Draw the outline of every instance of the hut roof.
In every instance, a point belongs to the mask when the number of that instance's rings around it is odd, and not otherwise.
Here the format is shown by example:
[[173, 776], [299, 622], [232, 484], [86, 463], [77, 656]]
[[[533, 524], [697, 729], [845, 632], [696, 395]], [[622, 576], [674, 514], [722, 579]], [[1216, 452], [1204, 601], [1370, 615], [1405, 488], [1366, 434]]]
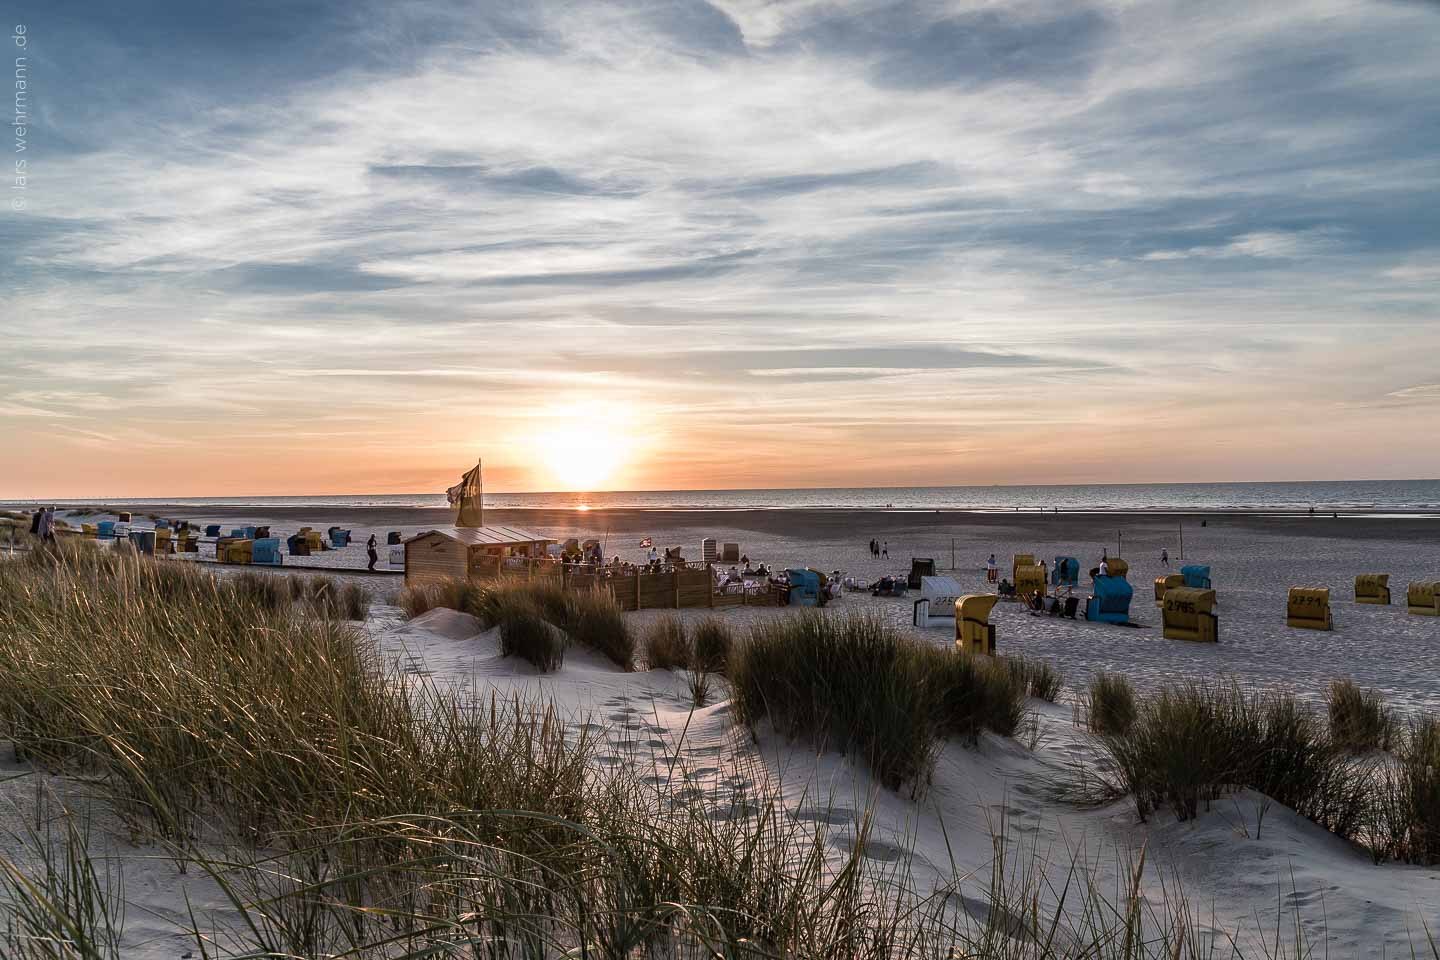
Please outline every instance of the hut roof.
[[407, 539], [407, 543], [433, 533], [437, 533], [448, 538], [467, 545], [496, 545], [544, 543], [553, 542], [553, 538], [544, 537], [520, 528], [505, 526], [451, 527], [431, 529], [417, 534]]

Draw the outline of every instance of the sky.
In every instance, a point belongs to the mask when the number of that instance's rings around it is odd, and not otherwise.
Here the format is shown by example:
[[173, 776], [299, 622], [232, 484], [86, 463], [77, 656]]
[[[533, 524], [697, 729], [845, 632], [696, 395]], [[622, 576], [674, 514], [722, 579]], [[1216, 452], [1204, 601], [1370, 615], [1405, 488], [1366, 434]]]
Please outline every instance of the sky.
[[1440, 477], [1440, 3], [1424, 2], [761, 0], [466, 2], [49, 2], [18, 10], [7, 56], [25, 57], [6, 206], [0, 224], [0, 498], [440, 491], [482, 455], [490, 490], [617, 489]]

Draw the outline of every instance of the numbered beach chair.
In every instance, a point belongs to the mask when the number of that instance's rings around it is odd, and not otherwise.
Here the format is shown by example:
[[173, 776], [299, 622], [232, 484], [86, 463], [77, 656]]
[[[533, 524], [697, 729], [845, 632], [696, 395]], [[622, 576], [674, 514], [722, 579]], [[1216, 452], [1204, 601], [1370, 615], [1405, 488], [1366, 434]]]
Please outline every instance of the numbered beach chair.
[[1038, 564], [1016, 566], [1014, 570], [1014, 578], [1015, 593], [1017, 597], [1028, 600], [1035, 597], [1043, 597], [1047, 591], [1044, 568]]
[[1416, 581], [1410, 583], [1407, 590], [1407, 610], [1409, 614], [1440, 617], [1440, 581]]
[[1354, 582], [1355, 602], [1363, 604], [1390, 605], [1391, 601], [1391, 591], [1388, 585], [1388, 574], [1382, 574], [1371, 573], [1357, 575]]
[[1218, 642], [1218, 619], [1213, 612], [1216, 596], [1214, 591], [1179, 586], [1168, 589], [1164, 596], [1162, 607], [1163, 626], [1162, 633], [1165, 638], [1201, 642]]
[[1287, 599], [1287, 625], [1291, 627], [1329, 631], [1333, 629], [1329, 588], [1290, 587]]
[[956, 632], [956, 647], [961, 652], [975, 654], [996, 655], [996, 627], [989, 622], [989, 616], [999, 598], [992, 594], [961, 596], [956, 602], [955, 628]]

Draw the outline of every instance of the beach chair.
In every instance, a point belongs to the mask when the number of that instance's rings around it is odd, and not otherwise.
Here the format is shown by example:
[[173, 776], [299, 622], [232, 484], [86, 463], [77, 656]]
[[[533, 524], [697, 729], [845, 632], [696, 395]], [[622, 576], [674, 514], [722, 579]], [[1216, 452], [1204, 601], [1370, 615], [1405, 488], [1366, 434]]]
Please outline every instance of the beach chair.
[[1388, 585], [1388, 574], [1372, 574], [1358, 574], [1354, 580], [1355, 602], [1364, 604], [1391, 605], [1391, 591]]
[[1216, 596], [1214, 591], [1179, 586], [1168, 589], [1163, 597], [1162, 614], [1163, 620], [1162, 633], [1165, 638], [1201, 642], [1218, 642], [1218, 619], [1213, 612]]
[[280, 546], [281, 541], [277, 538], [258, 538], [253, 541], [252, 548], [251, 562], [255, 564], [272, 565], [282, 565], [283, 561]]
[[331, 527], [328, 532], [331, 545], [334, 549], [342, 549], [350, 544], [352, 531], [336, 527]]
[[1184, 585], [1189, 588], [1207, 590], [1213, 587], [1210, 577], [1210, 567], [1206, 565], [1187, 565], [1181, 567], [1180, 572], [1184, 579]]
[[1037, 564], [1034, 555], [1028, 554], [1015, 554], [1012, 558], [1012, 572], [1011, 583], [1017, 582], [1017, 577], [1016, 572], [1020, 566], [1033, 566]]
[[1155, 578], [1154, 582], [1155, 602], [1157, 607], [1163, 606], [1164, 596], [1169, 589], [1185, 586], [1184, 577], [1180, 574], [1170, 574]]
[[1120, 624], [1129, 623], [1128, 611], [1133, 595], [1133, 589], [1124, 577], [1111, 575], [1095, 576], [1092, 582], [1093, 594], [1086, 599], [1086, 619], [1090, 621]]
[[308, 548], [311, 553], [322, 552], [326, 547], [326, 542], [320, 532], [312, 529], [306, 528], [304, 532]]
[[1287, 613], [1286, 624], [1291, 627], [1329, 631], [1333, 629], [1333, 622], [1330, 605], [1329, 588], [1290, 587], [1287, 598]]
[[1057, 587], [1073, 587], [1078, 586], [1080, 568], [1078, 559], [1071, 557], [1066, 557], [1056, 556], [1051, 575], [1052, 584]]
[[1014, 586], [1016, 596], [1027, 599], [1031, 597], [1042, 597], [1047, 593], [1047, 588], [1044, 568], [1037, 564], [1017, 566], [1014, 571]]
[[1407, 613], [1424, 616], [1440, 616], [1440, 581], [1416, 581], [1410, 583], [1407, 590]]
[[936, 576], [936, 564], [934, 558], [912, 558], [912, 565], [907, 580], [907, 587], [917, 590], [921, 588], [923, 578]]
[[720, 562], [724, 564], [738, 564], [740, 561], [740, 545], [737, 543], [724, 543], [721, 550], [720, 558]]
[[989, 622], [989, 616], [999, 598], [991, 594], [961, 596], [956, 602], [955, 628], [956, 632], [956, 647], [960, 652], [993, 656], [996, 652], [996, 627]]
[[176, 537], [175, 546], [177, 553], [199, 553], [199, 539], [195, 532], [187, 528], [180, 530]]
[[82, 534], [87, 537], [98, 537], [98, 527], [94, 524], [82, 522], [81, 526]]
[[221, 525], [216, 524], [205, 525], [204, 532], [204, 536], [211, 538], [220, 537]]
[[387, 535], [387, 545], [391, 546], [402, 545], [402, 537], [400, 531], [390, 531]]
[[154, 551], [156, 555], [161, 556], [168, 555], [173, 552], [172, 532], [171, 528], [157, 526], [154, 531]]
[[718, 555], [716, 539], [707, 537], [701, 539], [701, 545], [702, 561], [707, 564], [717, 563]]
[[296, 533], [287, 539], [287, 549], [292, 556], [308, 556], [310, 553], [309, 542], [305, 535], [300, 533]]

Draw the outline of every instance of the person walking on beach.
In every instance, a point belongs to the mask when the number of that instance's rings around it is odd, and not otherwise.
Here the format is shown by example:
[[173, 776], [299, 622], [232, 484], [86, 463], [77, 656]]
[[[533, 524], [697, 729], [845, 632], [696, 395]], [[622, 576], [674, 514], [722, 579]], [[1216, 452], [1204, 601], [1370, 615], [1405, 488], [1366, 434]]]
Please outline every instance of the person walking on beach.
[[888, 558], [888, 540], [882, 544], [881, 556], [887, 558]]
[[986, 576], [987, 582], [992, 583], [997, 582], [998, 571], [996, 557], [993, 553], [989, 555], [986, 566]]
[[377, 547], [377, 540], [373, 532], [367, 542], [368, 570], [374, 571], [378, 558]]
[[1108, 568], [1108, 561], [1103, 555], [1098, 568], [1098, 575], [1104, 577], [1109, 575]]
[[54, 508], [45, 508], [40, 511], [37, 533], [42, 543], [53, 543], [55, 538], [54, 531]]
[[1168, 550], [1162, 547], [1162, 552], [1161, 559], [1162, 565], [1168, 568], [1169, 565]]

